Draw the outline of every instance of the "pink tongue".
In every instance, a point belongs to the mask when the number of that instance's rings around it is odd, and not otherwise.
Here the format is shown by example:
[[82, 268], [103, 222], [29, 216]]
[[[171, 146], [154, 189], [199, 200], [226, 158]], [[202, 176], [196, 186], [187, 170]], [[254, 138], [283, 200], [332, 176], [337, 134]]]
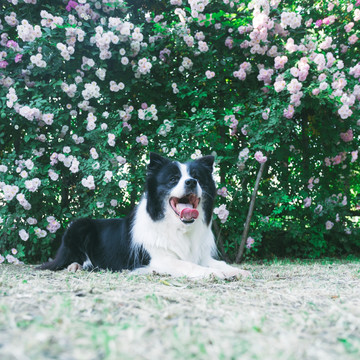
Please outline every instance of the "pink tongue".
[[180, 216], [181, 219], [190, 220], [197, 219], [197, 218], [199, 214], [198, 210], [190, 208], [185, 208], [181, 211]]

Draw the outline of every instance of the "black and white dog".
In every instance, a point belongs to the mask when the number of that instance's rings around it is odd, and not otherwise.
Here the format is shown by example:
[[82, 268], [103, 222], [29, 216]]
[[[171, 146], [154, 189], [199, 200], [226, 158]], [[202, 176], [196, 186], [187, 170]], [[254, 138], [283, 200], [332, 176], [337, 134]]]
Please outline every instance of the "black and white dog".
[[41, 265], [39, 269], [59, 270], [67, 267], [70, 272], [83, 268], [98, 268], [119, 271], [126, 269], [132, 270], [136, 275], [153, 272], [175, 276], [186, 276], [192, 278], [200, 278], [212, 275], [221, 278], [230, 278], [249, 273], [212, 258], [216, 255], [216, 248], [211, 226], [215, 193], [215, 184], [212, 176], [214, 157], [208, 156], [186, 163], [175, 162], [151, 152], [146, 183], [146, 191], [141, 200], [130, 216], [123, 219], [108, 219], [103, 220], [81, 219], [74, 221], [65, 232], [61, 245], [54, 260]]

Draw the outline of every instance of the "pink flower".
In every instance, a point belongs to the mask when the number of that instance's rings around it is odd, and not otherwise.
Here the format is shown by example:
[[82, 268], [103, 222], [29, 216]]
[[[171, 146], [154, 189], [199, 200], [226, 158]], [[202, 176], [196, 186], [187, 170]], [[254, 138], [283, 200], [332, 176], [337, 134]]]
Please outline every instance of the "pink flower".
[[262, 117], [264, 120], [268, 120], [269, 116], [270, 110], [268, 107], [263, 113], [262, 111]]
[[344, 28], [346, 32], [350, 32], [354, 25], [354, 22], [352, 22], [348, 23], [348, 24], [344, 26]]
[[9, 40], [6, 44], [6, 45], [9, 49], [10, 47], [16, 49], [18, 47], [18, 43], [17, 42], [13, 40]]
[[293, 105], [289, 105], [287, 109], [284, 109], [284, 117], [289, 118], [287, 119], [291, 119], [293, 117], [294, 113], [294, 107]]
[[23, 55], [21, 54], [17, 54], [15, 57], [15, 63], [21, 62], [22, 60]]
[[319, 27], [322, 25], [322, 20], [320, 19], [316, 21], [315, 25]]
[[325, 225], [326, 226], [326, 230], [330, 230], [334, 225], [334, 223], [328, 220]]
[[66, 9], [69, 13], [73, 7], [75, 9], [78, 4], [77, 2], [70, 0], [67, 5], [66, 8]]
[[231, 37], [227, 37], [225, 41], [225, 46], [226, 46], [230, 49], [234, 48], [233, 47], [233, 39]]
[[215, 76], [215, 72], [207, 70], [205, 73], [205, 76], [208, 78], [206, 79], [210, 79], [214, 77]]
[[274, 84], [274, 88], [276, 92], [280, 92], [285, 88], [286, 84], [287, 83], [283, 80], [279, 80], [281, 81], [276, 81]]
[[246, 136], [247, 135], [247, 131], [248, 125], [244, 125], [241, 129], [241, 133]]
[[358, 156], [358, 150], [354, 151], [352, 151], [351, 154], [352, 157], [351, 162], [355, 162], [357, 160]]
[[330, 24], [330, 20], [327, 16], [327, 18], [325, 18], [322, 20], [322, 24], [329, 25]]
[[233, 76], [237, 78], [242, 81], [245, 80], [246, 76], [246, 74], [245, 70], [244, 70], [240, 68], [238, 71], [234, 71], [233, 74]]
[[312, 199], [310, 198], [312, 197], [306, 197], [304, 200], [304, 207], [310, 207]]
[[230, 212], [226, 209], [226, 205], [224, 204], [223, 204], [216, 208], [215, 207], [214, 212], [217, 216], [218, 214], [219, 220], [220, 218], [221, 223], [225, 223], [228, 217], [229, 213]]
[[8, 62], [4, 60], [2, 61], [0, 61], [0, 68], [6, 68], [8, 66]]
[[138, 136], [136, 139], [136, 142], [141, 143], [141, 145], [145, 146], [148, 145], [148, 139], [146, 135], [140, 135], [142, 136]]
[[248, 237], [247, 239], [246, 246], [249, 250], [250, 249], [254, 243], [255, 241], [252, 237]]
[[217, 194], [223, 197], [226, 197], [228, 193], [227, 190], [227, 188], [226, 187], [222, 187], [222, 188], [217, 190]]
[[358, 37], [354, 34], [355, 35], [351, 35], [348, 40], [349, 40], [349, 43], [352, 44], [356, 43], [358, 41]]
[[274, 65], [275, 69], [280, 69], [284, 68], [284, 66], [288, 60], [287, 56], [277, 56], [275, 59], [275, 63]]
[[352, 141], [354, 136], [353, 137], [353, 132], [350, 128], [348, 131], [344, 133], [340, 133], [340, 135], [341, 139], [345, 142], [349, 142]]
[[263, 155], [264, 154], [260, 151], [258, 151], [254, 154], [256, 155], [254, 156], [256, 160], [260, 163], [265, 163], [267, 161], [267, 157]]

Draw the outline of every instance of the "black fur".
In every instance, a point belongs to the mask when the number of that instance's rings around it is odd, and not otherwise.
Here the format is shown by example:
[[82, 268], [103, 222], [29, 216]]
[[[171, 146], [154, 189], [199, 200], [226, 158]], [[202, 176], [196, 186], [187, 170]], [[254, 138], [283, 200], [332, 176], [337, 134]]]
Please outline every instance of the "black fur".
[[41, 270], [60, 270], [75, 262], [82, 264], [87, 260], [86, 254], [87, 254], [94, 268], [103, 269], [107, 269], [115, 271], [120, 271], [126, 269], [132, 270], [149, 264], [150, 258], [149, 254], [143, 249], [134, 249], [130, 246], [131, 238], [129, 231], [132, 216], [122, 219], [108, 219], [104, 220], [84, 219], [79, 219], [71, 223], [69, 227], [64, 234], [61, 245], [54, 260], [43, 264], [37, 268]]

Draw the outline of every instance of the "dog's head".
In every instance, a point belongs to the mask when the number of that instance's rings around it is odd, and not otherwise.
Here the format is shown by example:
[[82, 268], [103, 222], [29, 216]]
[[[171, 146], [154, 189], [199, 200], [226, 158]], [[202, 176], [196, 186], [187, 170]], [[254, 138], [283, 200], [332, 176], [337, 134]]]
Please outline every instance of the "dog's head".
[[[190, 224], [196, 221], [205, 221], [208, 226], [212, 217], [213, 205], [215, 194], [215, 184], [212, 176], [214, 157], [209, 155], [187, 163], [181, 163], [170, 160], [154, 153], [150, 153], [150, 162], [148, 166], [147, 181], [147, 210], [149, 214], [154, 221], [162, 219], [167, 216], [174, 217], [185, 224]], [[199, 217], [199, 213], [204, 215]]]

